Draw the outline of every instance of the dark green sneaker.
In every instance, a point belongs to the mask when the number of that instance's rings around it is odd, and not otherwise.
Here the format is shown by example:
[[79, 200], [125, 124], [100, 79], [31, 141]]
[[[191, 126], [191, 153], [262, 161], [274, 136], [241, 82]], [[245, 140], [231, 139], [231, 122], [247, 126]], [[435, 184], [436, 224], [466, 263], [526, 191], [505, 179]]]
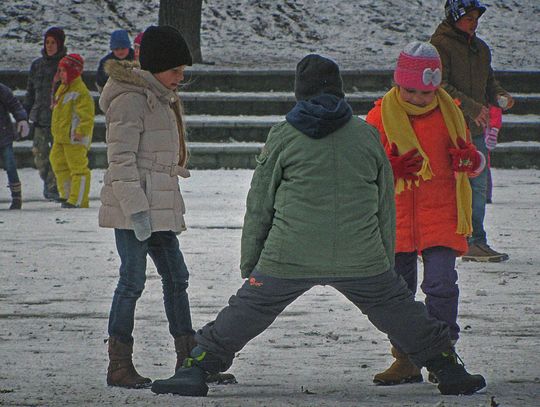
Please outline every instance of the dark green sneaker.
[[438, 388], [442, 395], [470, 395], [485, 387], [486, 383], [484, 377], [478, 374], [472, 375], [467, 372], [463, 363], [455, 351], [451, 350], [447, 352], [444, 352], [439, 356], [426, 362], [425, 364], [429, 372], [433, 374], [438, 382]]
[[183, 396], [205, 397], [208, 392], [208, 387], [206, 383], [207, 374], [203, 369], [198, 366], [193, 366], [191, 367], [183, 367], [178, 369], [173, 376], [167, 379], [156, 380], [152, 383], [151, 390], [153, 393], [160, 394], [175, 394]]

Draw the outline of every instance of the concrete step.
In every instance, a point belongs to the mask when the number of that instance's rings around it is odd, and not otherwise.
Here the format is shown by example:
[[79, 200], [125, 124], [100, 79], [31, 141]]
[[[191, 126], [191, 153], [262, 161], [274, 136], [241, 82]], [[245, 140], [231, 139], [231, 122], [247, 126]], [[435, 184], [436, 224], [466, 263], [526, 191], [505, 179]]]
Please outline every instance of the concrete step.
[[[255, 168], [256, 163], [255, 158], [260, 152], [264, 144], [262, 143], [189, 143], [190, 159], [188, 168], [207, 169], [232, 168]], [[18, 168], [34, 167], [31, 141], [15, 142], [14, 149]], [[107, 168], [106, 143], [92, 143], [89, 155], [89, 164], [90, 168]], [[2, 161], [0, 156], [0, 167], [4, 169]]]
[[[206, 169], [231, 168], [255, 168], [256, 164], [255, 157], [263, 147], [263, 143], [199, 143], [193, 142], [189, 144], [190, 156], [189, 168]], [[513, 142], [511, 143], [499, 143], [491, 155], [491, 165], [496, 168], [540, 168], [540, 142]], [[34, 167], [31, 149], [31, 141], [14, 143], [14, 150], [19, 168]], [[90, 168], [107, 168], [106, 143], [93, 143], [89, 154]]]
[[[186, 70], [185, 89], [189, 91], [232, 91], [236, 92], [279, 91], [289, 92], [293, 90], [294, 70], [235, 69], [217, 69], [194, 67]], [[389, 70], [343, 70], [342, 75], [346, 93], [362, 91], [383, 91], [391, 87], [393, 71]], [[497, 71], [495, 75], [505, 89], [510, 92], [533, 93], [540, 93], [540, 71]], [[28, 70], [0, 70], [0, 81], [13, 89], [26, 89]], [[85, 71], [82, 76], [90, 90], [97, 90], [95, 86], [95, 71]]]
[[[189, 140], [195, 142], [226, 142], [230, 141], [245, 142], [264, 142], [271, 127], [284, 119], [284, 116], [277, 115], [255, 116], [228, 116], [206, 115], [187, 115], [186, 120]], [[540, 141], [540, 116], [534, 115], [504, 115], [504, 122], [500, 137], [500, 141]], [[104, 116], [95, 116], [94, 142], [105, 142], [105, 121]], [[359, 117], [365, 118], [364, 114]]]
[[[180, 92], [186, 114], [193, 115], [229, 115], [233, 116], [240, 115], [285, 115], [295, 104], [294, 94], [290, 92]], [[373, 102], [383, 96], [385, 92], [369, 92], [354, 92], [347, 95], [347, 99], [355, 114], [366, 114], [373, 106]], [[540, 94], [518, 93], [514, 95], [516, 103], [510, 112], [514, 114], [533, 114], [540, 115]], [[99, 96], [98, 92], [92, 92], [97, 114], [101, 113], [98, 104]], [[19, 100], [23, 101], [25, 94], [25, 90], [16, 90], [15, 94]]]

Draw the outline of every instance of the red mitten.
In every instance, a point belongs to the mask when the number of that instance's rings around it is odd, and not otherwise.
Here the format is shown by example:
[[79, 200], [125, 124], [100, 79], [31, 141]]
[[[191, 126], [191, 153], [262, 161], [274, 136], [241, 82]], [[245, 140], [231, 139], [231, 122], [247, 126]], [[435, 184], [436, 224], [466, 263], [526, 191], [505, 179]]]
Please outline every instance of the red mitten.
[[457, 138], [458, 148], [452, 148], [449, 150], [452, 160], [452, 169], [457, 172], [462, 172], [473, 173], [478, 169], [482, 162], [482, 158], [480, 154], [476, 149], [476, 147], [469, 142], [467, 142], [461, 138]]
[[419, 178], [416, 174], [422, 167], [423, 158], [419, 155], [415, 155], [418, 153], [418, 149], [413, 149], [400, 156], [399, 154], [397, 144], [392, 143], [389, 157], [395, 179], [402, 178], [408, 180], [416, 180]]

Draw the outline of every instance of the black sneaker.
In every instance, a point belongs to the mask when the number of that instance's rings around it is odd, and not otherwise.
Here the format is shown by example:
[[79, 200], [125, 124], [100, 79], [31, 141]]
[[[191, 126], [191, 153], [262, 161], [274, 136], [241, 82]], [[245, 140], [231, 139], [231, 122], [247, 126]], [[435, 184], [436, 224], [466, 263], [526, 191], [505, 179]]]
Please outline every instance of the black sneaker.
[[463, 363], [455, 351], [450, 350], [431, 360], [426, 362], [427, 369], [434, 375], [438, 382], [438, 388], [442, 395], [470, 395], [485, 387], [486, 383], [484, 377], [480, 375], [472, 375], [467, 372]]
[[197, 365], [190, 367], [183, 367], [178, 369], [173, 376], [167, 379], [160, 380], [156, 380], [152, 383], [151, 390], [153, 393], [160, 394], [177, 394], [183, 396], [205, 397], [208, 392], [208, 387], [206, 383], [207, 373]]
[[44, 198], [50, 201], [58, 201], [60, 198], [59, 193], [55, 190], [51, 191], [47, 190], [45, 191], [44, 192]]
[[61, 203], [61, 208], [66, 208], [70, 209], [77, 208], [79, 207], [76, 205], [74, 205], [66, 201]]

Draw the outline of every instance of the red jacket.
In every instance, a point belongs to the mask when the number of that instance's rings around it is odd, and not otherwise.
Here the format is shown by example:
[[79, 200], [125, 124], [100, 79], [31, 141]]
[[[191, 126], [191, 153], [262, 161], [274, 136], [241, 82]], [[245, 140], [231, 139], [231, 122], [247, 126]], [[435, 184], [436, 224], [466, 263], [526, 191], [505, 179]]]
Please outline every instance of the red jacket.
[[[429, 158], [433, 175], [431, 179], [427, 181], [420, 180], [419, 187], [414, 186], [395, 196], [396, 200], [396, 252], [406, 252], [419, 251], [436, 246], [442, 246], [451, 248], [462, 254], [468, 250], [466, 238], [456, 233], [457, 221], [456, 182], [451, 165], [451, 157], [449, 151], [453, 146], [440, 109], [437, 108], [421, 116], [411, 116], [410, 121], [421, 147]], [[388, 155], [391, 150], [383, 126], [381, 114], [381, 100], [378, 100], [373, 108], [366, 117], [367, 122], [377, 128], [381, 136], [381, 140]]]

